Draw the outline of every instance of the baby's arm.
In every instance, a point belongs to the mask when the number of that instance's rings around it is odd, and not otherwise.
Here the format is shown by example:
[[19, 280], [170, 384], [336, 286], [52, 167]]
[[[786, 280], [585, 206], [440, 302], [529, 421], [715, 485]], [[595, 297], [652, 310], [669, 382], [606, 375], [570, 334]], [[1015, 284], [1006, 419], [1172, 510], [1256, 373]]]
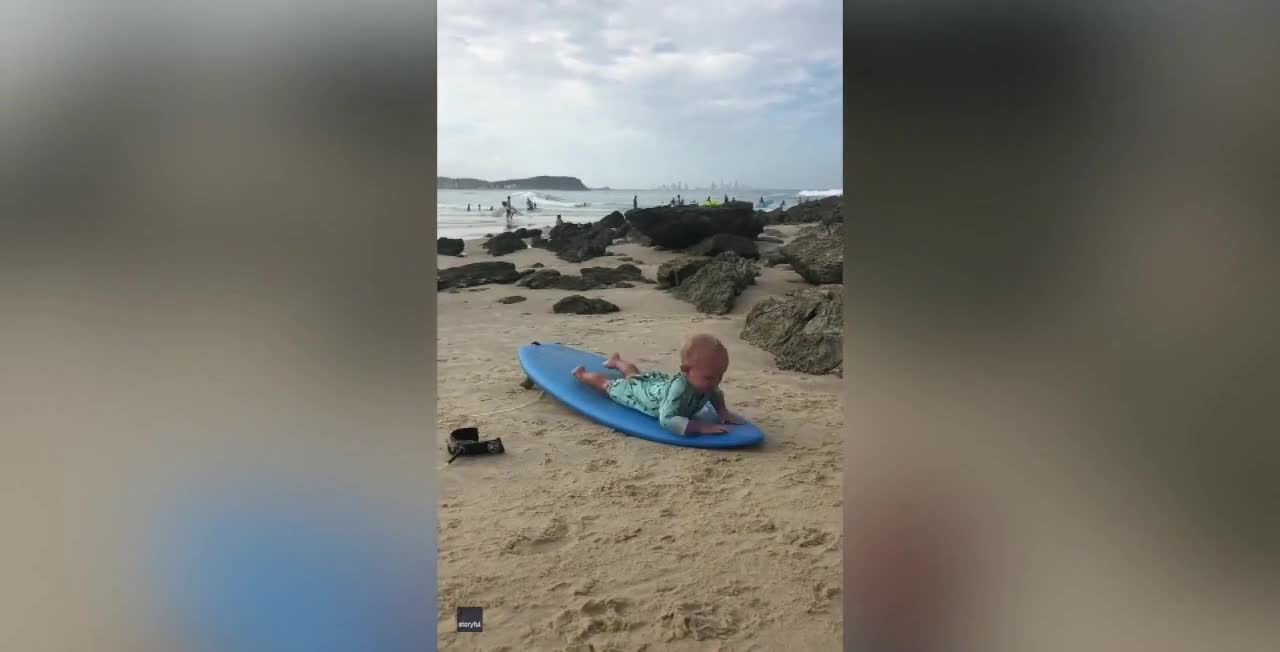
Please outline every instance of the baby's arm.
[[724, 396], [722, 390], [716, 389], [712, 395], [711, 400], [713, 407], [722, 421], [737, 424], [746, 422], [740, 417], [727, 409]]
[[665, 428], [679, 435], [724, 433], [728, 430], [723, 426], [706, 424], [678, 413], [679, 399], [686, 390], [685, 382], [677, 380], [670, 384], [659, 409], [659, 422]]

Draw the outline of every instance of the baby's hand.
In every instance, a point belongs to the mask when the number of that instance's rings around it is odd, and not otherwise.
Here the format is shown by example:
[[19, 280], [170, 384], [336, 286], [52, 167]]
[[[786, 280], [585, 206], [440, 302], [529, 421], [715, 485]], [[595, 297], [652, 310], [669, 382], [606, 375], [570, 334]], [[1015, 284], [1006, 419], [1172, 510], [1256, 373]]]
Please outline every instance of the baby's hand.
[[690, 421], [687, 432], [694, 434], [720, 434], [727, 433], [728, 429], [724, 426]]
[[733, 412], [726, 411], [720, 415], [722, 422], [733, 424], [742, 424], [746, 423], [746, 420]]

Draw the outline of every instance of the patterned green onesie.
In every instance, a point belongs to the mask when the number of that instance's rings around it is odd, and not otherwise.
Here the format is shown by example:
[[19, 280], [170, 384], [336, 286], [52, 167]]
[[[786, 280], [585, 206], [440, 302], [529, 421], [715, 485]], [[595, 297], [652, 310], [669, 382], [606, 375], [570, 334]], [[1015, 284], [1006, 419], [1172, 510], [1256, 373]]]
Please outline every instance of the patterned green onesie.
[[668, 374], [654, 371], [639, 374], [627, 379], [617, 379], [610, 381], [607, 390], [609, 397], [616, 402], [658, 418], [661, 425], [677, 434], [686, 434], [689, 419], [699, 412], [713, 396], [723, 402], [723, 394], [717, 389], [713, 395], [701, 394], [690, 384], [683, 374]]

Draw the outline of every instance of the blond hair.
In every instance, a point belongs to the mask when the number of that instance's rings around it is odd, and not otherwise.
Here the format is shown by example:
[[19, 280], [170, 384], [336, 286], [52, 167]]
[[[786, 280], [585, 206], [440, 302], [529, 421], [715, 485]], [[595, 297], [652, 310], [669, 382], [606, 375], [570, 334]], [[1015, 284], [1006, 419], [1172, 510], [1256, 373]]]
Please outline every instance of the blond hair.
[[680, 350], [681, 365], [692, 366], [712, 355], [728, 357], [727, 348], [715, 337], [708, 334], [695, 334], [686, 339]]

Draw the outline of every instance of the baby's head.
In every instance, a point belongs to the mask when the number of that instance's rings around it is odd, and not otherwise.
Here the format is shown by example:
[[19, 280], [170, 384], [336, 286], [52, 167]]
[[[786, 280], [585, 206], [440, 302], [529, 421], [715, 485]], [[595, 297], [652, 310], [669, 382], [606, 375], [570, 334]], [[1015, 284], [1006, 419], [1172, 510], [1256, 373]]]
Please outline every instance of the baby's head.
[[695, 389], [704, 394], [710, 394], [718, 387], [728, 367], [729, 359], [727, 349], [716, 337], [706, 334], [697, 334], [688, 338], [680, 350], [681, 360], [680, 369]]

